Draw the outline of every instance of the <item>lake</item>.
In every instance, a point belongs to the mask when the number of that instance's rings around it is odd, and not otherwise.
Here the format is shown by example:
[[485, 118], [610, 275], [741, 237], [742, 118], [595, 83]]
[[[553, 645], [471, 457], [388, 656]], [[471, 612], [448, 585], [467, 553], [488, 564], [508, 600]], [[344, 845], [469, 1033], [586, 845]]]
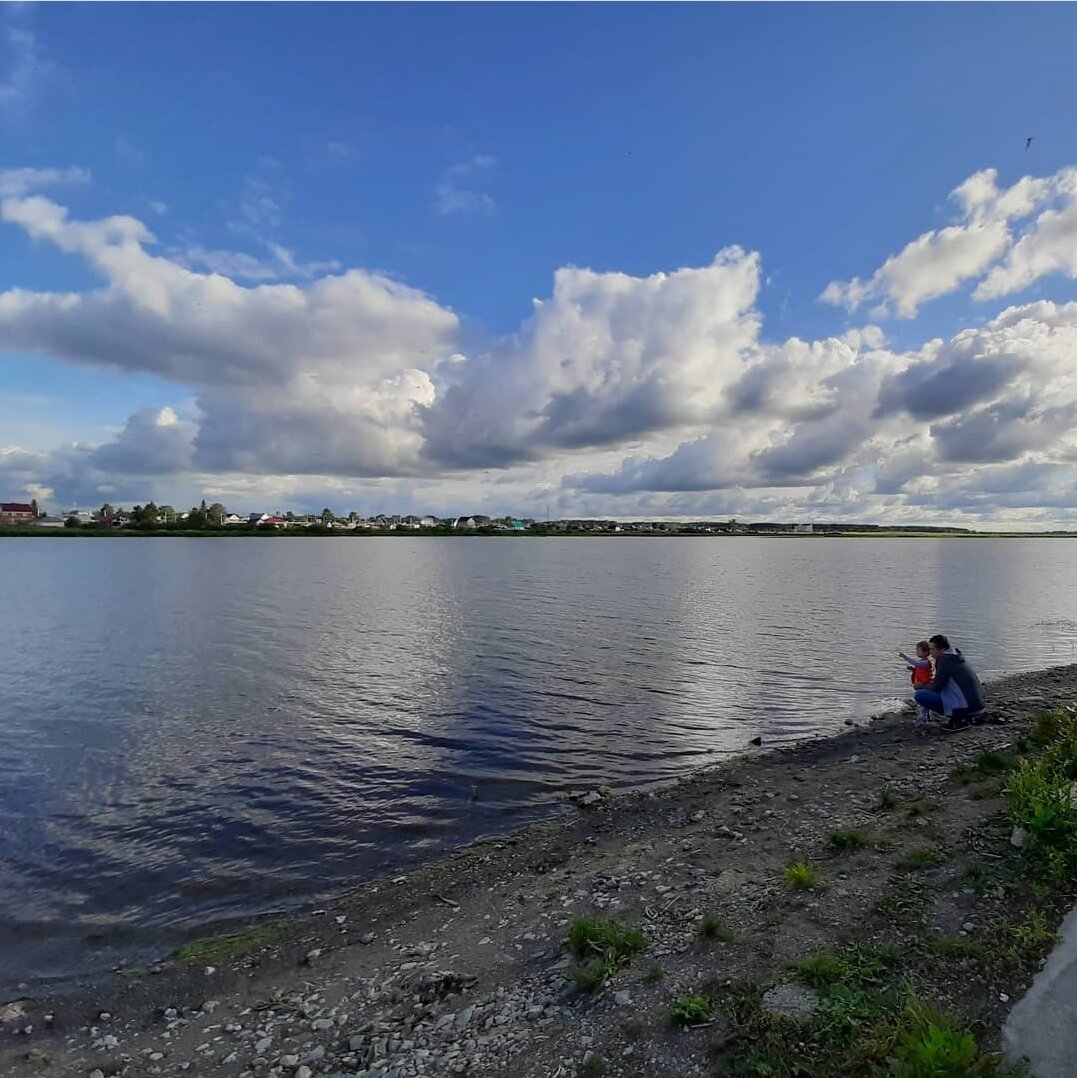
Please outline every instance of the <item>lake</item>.
[[0, 982], [72, 975], [158, 955], [200, 925], [303, 906], [471, 839], [565, 810], [564, 794], [604, 784], [621, 790], [666, 780], [745, 749], [757, 734], [770, 746], [835, 730], [904, 696], [909, 682], [896, 651], [935, 631], [949, 632], [985, 677], [1077, 659], [1077, 541], [1043, 539], [336, 538], [4, 539], [0, 549]]

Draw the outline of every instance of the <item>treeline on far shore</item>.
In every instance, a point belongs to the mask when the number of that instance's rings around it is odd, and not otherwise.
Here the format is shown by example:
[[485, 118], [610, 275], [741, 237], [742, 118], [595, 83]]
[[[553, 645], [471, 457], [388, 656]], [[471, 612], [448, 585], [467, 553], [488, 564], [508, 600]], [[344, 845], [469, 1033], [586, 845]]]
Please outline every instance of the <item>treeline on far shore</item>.
[[959, 528], [903, 526], [848, 525], [816, 526], [812, 532], [796, 532], [773, 526], [744, 526], [735, 531], [664, 525], [648, 530], [623, 529], [615, 531], [565, 527], [556, 522], [520, 530], [489, 528], [462, 529], [446, 526], [403, 529], [366, 527], [362, 528], [344, 528], [318, 524], [286, 528], [267, 525], [242, 525], [190, 527], [178, 521], [174, 524], [166, 524], [114, 527], [90, 524], [51, 528], [29, 525], [0, 525], [0, 537], [69, 538], [194, 537], [212, 538], [271, 537], [283, 539], [309, 537], [477, 537], [681, 538], [694, 537], [727, 538], [793, 538], [806, 540], [829, 538], [984, 538], [1077, 537], [1077, 532], [1060, 530], [1035, 532], [977, 531]]

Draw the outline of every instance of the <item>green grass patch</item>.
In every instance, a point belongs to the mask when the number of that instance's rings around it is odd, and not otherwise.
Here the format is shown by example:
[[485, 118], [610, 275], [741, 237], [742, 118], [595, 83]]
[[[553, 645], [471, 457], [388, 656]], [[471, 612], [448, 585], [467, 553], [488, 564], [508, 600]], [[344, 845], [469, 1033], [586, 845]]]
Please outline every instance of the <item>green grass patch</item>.
[[981, 753], [970, 763], [959, 763], [952, 768], [950, 774], [953, 779], [964, 785], [990, 778], [1004, 775], [1018, 766], [1018, 760], [1010, 755], [991, 751]]
[[888, 923], [912, 925], [922, 921], [926, 907], [926, 899], [922, 882], [917, 876], [907, 874], [892, 879], [890, 888], [875, 904], [875, 912]]
[[933, 939], [930, 944], [932, 952], [940, 957], [957, 960], [972, 960], [979, 961], [985, 957], [986, 949], [982, 943], [959, 937], [952, 937], [944, 936]]
[[1077, 781], [1077, 715], [1065, 708], [1038, 716], [1031, 739], [1040, 749], [1036, 756], [1022, 760], [1018, 768], [1009, 775], [1006, 793], [1012, 823], [1026, 831], [1021, 855], [1031, 876], [1058, 884], [1071, 884], [1077, 880], [1077, 799], [1074, 792]]
[[950, 777], [963, 785], [967, 785], [971, 783], [976, 776], [975, 768], [971, 765], [963, 762], [953, 766], [950, 771]]
[[289, 924], [280, 922], [251, 926], [244, 931], [223, 935], [197, 939], [178, 948], [169, 956], [172, 961], [186, 964], [205, 963], [226, 963], [246, 956], [282, 939], [288, 934]]
[[590, 917], [579, 917], [571, 924], [567, 944], [568, 948], [582, 963], [573, 974], [575, 982], [582, 991], [594, 992], [620, 968], [629, 964], [634, 956], [646, 947], [646, 937], [640, 930], [627, 926], [612, 918]]
[[859, 959], [845, 951], [832, 953], [826, 987], [820, 988], [821, 1009], [800, 1022], [766, 1013], [761, 1006], [762, 988], [749, 982], [731, 985], [718, 1004], [730, 1022], [729, 1047], [717, 1073], [729, 1076], [764, 1076], [768, 1078], [833, 1078], [845, 1075], [902, 1078], [999, 1078], [1008, 1073], [996, 1056], [984, 1053], [960, 1022], [930, 1011], [907, 991], [896, 991], [891, 985], [851, 984]]
[[888, 812], [896, 808], [900, 800], [896, 792], [888, 788], [884, 788], [880, 793], [878, 802], [875, 807], [877, 812]]
[[733, 932], [724, 922], [712, 915], [705, 915], [699, 925], [698, 934], [700, 939], [706, 942], [714, 942], [727, 943], [732, 942], [735, 937]]
[[909, 804], [906, 815], [910, 819], [914, 819], [926, 816], [939, 809], [939, 803], [935, 800], [924, 798], [919, 798]]
[[577, 1074], [578, 1078], [600, 1078], [607, 1073], [607, 1064], [603, 1057], [595, 1053], [591, 1053], [586, 1057], [577, 1070]]
[[900, 952], [892, 946], [871, 944], [857, 944], [839, 950], [825, 949], [819, 950], [791, 965], [801, 981], [810, 987], [823, 991], [827, 991], [839, 987], [847, 989], [861, 989], [880, 986], [888, 982], [901, 960]]
[[970, 1078], [1004, 1073], [1000, 1068], [1000, 1060], [996, 1055], [982, 1054], [972, 1034], [957, 1027], [949, 1019], [912, 1004], [908, 1010], [904, 1027], [900, 1032], [897, 1048], [890, 1062], [889, 1074], [896, 1078]]
[[665, 970], [655, 962], [646, 972], [642, 978], [643, 982], [649, 986], [653, 986], [662, 982], [666, 975]]
[[976, 758], [973, 765], [979, 774], [987, 776], [1003, 774], [1014, 769], [1018, 765], [1018, 761], [1012, 756], [992, 751], [980, 753]]
[[818, 883], [818, 876], [814, 869], [804, 861], [798, 861], [786, 867], [783, 872], [784, 879], [793, 890], [803, 891], [814, 889]]
[[986, 927], [981, 934], [984, 942], [984, 950], [990, 957], [994, 965], [1013, 967], [1037, 966], [1051, 951], [1057, 942], [1057, 933], [1050, 928], [1045, 914], [1039, 910], [1032, 910], [1023, 921], [997, 922]]
[[714, 1010], [713, 1001], [708, 997], [697, 995], [684, 995], [673, 1000], [668, 1009], [668, 1018], [672, 1024], [682, 1027], [696, 1026], [709, 1022], [713, 1016]]
[[907, 872], [921, 871], [940, 866], [949, 860], [949, 855], [942, 850], [927, 848], [923, 848], [910, 851], [895, 864], [898, 871]]
[[861, 849], [871, 845], [871, 837], [868, 833], [857, 830], [842, 830], [833, 832], [829, 836], [829, 843], [836, 849], [844, 851]]

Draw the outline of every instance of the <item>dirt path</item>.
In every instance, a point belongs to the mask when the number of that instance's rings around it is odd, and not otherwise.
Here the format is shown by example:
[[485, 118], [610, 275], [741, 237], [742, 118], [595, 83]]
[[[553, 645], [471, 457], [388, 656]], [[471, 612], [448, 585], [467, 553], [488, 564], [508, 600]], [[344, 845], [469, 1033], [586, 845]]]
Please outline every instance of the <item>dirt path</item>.
[[[998, 776], [971, 770], [957, 782], [950, 772], [985, 751], [1013, 752], [1015, 737], [1037, 712], [1077, 700], [1077, 665], [999, 680], [991, 689], [992, 710], [1004, 723], [916, 740], [908, 716], [889, 716], [841, 736], [729, 762], [654, 794], [601, 799], [596, 806], [503, 840], [478, 844], [435, 866], [370, 886], [307, 918], [192, 946], [185, 959], [87, 984], [62, 997], [29, 997], [0, 1007], [0, 1073], [16, 1077], [181, 1075], [308, 1077], [315, 1075], [437, 1076], [459, 1074], [521, 1078], [586, 1073], [672, 1078], [713, 1072], [741, 1040], [740, 1002], [771, 984], [793, 981], [788, 964], [820, 948], [883, 941], [919, 955], [931, 937], [974, 942], [988, 925], [996, 935], [1034, 898], [1015, 889]], [[970, 1016], [982, 1045], [993, 1049], [1006, 1014], [1025, 990], [1049, 938], [1029, 941], [1009, 965], [962, 961], [903, 962], [902, 977]], [[605, 914], [643, 928], [647, 948], [594, 993], [578, 991], [564, 941], [574, 917]], [[714, 1021], [688, 1032], [670, 1027], [669, 1002], [688, 993], [717, 1001]], [[767, 999], [767, 1008], [815, 1008], [819, 998], [796, 983]], [[818, 879], [811, 890], [793, 891], [783, 871], [798, 859], [810, 863]], [[1062, 892], [1039, 900], [1045, 916], [1059, 921], [1068, 896]], [[837, 850], [829, 838], [836, 831], [862, 832], [849, 849]]]

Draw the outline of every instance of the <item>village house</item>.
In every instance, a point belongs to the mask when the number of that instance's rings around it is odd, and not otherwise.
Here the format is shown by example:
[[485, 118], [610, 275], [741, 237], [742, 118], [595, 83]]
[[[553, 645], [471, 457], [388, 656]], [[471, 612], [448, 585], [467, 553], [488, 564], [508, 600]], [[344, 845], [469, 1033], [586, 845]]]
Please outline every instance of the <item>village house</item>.
[[[92, 510], [80, 508], [73, 508], [71, 509], [62, 511], [61, 515], [65, 520], [73, 518], [81, 525], [100, 523], [102, 519]], [[114, 516], [111, 522], [114, 522], [116, 518]], [[128, 522], [125, 517], [124, 523]]]
[[11, 502], [9, 503], [0, 503], [0, 524], [8, 525], [32, 522], [37, 517], [37, 512], [31, 504]]

